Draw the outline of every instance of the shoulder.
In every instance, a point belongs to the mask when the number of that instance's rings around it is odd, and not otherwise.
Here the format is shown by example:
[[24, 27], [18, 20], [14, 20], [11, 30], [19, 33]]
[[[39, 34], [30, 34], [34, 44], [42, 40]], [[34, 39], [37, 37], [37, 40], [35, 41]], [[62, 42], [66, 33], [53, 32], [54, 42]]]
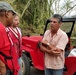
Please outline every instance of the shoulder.
[[59, 34], [66, 35], [67, 36], [66, 32], [62, 31], [64, 30], [59, 29]]
[[64, 30], [59, 29], [58, 31], [58, 35], [61, 39], [68, 40], [68, 36], [67, 36], [66, 32], [62, 31]]
[[50, 32], [50, 30], [46, 30], [45, 33], [45, 34], [49, 34]]
[[1, 22], [0, 25], [0, 32], [4, 32], [5, 31], [6, 33], [5, 27]]
[[0, 29], [4, 29], [5, 27], [1, 22], [0, 25]]

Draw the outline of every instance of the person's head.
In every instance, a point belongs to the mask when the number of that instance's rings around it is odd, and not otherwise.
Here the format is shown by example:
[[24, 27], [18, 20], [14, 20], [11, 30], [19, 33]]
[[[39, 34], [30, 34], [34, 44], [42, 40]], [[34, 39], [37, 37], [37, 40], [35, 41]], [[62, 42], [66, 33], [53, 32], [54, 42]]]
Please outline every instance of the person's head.
[[19, 18], [17, 14], [14, 16], [12, 27], [13, 26], [14, 27], [18, 27], [19, 23]]
[[14, 14], [16, 14], [16, 13], [11, 6], [11, 5], [3, 1], [0, 1], [0, 22], [1, 22], [7, 27], [11, 25], [13, 21]]
[[62, 16], [58, 14], [54, 14], [51, 19], [50, 23], [51, 27], [51, 31], [56, 32], [57, 32], [57, 31], [60, 27], [62, 23]]

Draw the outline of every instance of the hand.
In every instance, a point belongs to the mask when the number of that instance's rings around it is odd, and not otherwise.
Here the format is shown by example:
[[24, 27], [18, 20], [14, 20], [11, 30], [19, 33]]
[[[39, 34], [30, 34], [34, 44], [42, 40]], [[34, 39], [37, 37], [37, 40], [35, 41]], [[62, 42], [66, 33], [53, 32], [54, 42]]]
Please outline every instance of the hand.
[[47, 47], [45, 46], [41, 43], [40, 46], [40, 50], [44, 52], [46, 51]]
[[45, 40], [41, 42], [43, 46], [47, 47], [51, 44], [50, 43], [49, 44], [47, 40]]
[[60, 55], [60, 53], [61, 53], [59, 49], [55, 48], [51, 50], [53, 51], [52, 52], [56, 55]]

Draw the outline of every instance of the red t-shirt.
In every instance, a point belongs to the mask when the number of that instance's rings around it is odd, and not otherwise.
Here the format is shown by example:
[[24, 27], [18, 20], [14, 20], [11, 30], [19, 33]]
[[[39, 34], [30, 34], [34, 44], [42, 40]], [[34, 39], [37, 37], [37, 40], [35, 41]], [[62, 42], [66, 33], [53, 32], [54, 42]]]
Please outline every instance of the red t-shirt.
[[[8, 67], [10, 69], [13, 71], [14, 71], [14, 75], [17, 75], [17, 72], [19, 68], [17, 57], [15, 51], [15, 50], [12, 46], [9, 39], [5, 28], [3, 24], [1, 22], [0, 25], [0, 52], [1, 52], [7, 56], [9, 56], [10, 58], [10, 56], [14, 58], [12, 59], [6, 59], [7, 61], [6, 63], [5, 58], [4, 56], [0, 54], [0, 58]], [[12, 63], [13, 63], [13, 64], [12, 65]]]

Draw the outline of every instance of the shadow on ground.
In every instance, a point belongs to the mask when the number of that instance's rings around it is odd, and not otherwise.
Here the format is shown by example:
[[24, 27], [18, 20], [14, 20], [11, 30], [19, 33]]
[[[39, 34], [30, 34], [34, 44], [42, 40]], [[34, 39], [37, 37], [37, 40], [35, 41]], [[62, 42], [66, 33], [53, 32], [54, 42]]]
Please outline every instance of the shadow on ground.
[[31, 71], [30, 75], [44, 75], [44, 71], [41, 71], [32, 67], [31, 66]]

